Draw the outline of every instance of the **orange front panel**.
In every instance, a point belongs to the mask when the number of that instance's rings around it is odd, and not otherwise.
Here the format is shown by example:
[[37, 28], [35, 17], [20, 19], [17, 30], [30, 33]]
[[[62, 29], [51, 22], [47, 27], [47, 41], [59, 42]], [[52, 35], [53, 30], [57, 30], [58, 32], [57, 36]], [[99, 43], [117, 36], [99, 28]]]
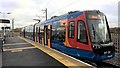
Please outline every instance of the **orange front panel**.
[[[68, 38], [67, 41], [68, 41], [70, 45], [68, 46], [71, 47], [76, 48], [77, 44], [76, 46], [76, 32], [75, 34], [76, 30], [76, 18], [72, 18], [74, 19], [70, 19], [68, 20], [67, 29], [67, 34], [68, 32], [67, 37]], [[74, 32], [73, 30], [74, 37], [70, 38], [68, 37], [69, 33], [69, 24], [70, 22], [74, 22]]]
[[65, 20], [60, 20], [60, 24], [61, 26], [65, 26], [66, 30], [65, 29], [66, 34], [65, 38], [65, 42], [63, 42], [65, 46], [70, 46], [69, 42], [68, 41], [68, 35], [67, 26], [68, 22], [67, 19]]
[[67, 23], [65, 23], [66, 33], [64, 45], [67, 46], [71, 47], [70, 43], [69, 45], [68, 36], [68, 21], [66, 20], [62, 21]]
[[[92, 46], [91, 48], [90, 40], [88, 32], [88, 28], [87, 27], [85, 14], [84, 13], [82, 14], [76, 18], [69, 19], [67, 24], [66, 25], [66, 40], [64, 44], [68, 46], [69, 47], [78, 48], [78, 49], [91, 50], [92, 52]], [[86, 30], [88, 38], [88, 44], [85, 44], [77, 41], [77, 24], [78, 20], [81, 20], [85, 22]], [[68, 32], [69, 26], [69, 22], [72, 22], [70, 21], [74, 21], [75, 24], [74, 29], [74, 38], [69, 38], [68, 35], [69, 35]]]
[[66, 26], [67, 22], [67, 20], [61, 20], [60, 22], [60, 26]]
[[[80, 42], [77, 42], [77, 47], [81, 49], [90, 50], [92, 51], [91, 42], [90, 42], [89, 33], [88, 33], [89, 31], [88, 31], [88, 26], [87, 27], [86, 16], [85, 13], [80, 16], [76, 18], [76, 20], [81, 20], [85, 22], [86, 32], [87, 33], [88, 44], [84, 44]], [[77, 34], [77, 31], [76, 31], [76, 34]], [[77, 30], [77, 29], [76, 30]], [[76, 38], [77, 38], [77, 37]]]
[[[74, 35], [75, 35], [74, 39], [69, 38], [70, 45], [72, 45], [72, 47], [80, 49], [89, 50], [91, 50], [92, 52], [92, 50], [89, 37], [87, 25], [86, 22], [87, 24], [85, 14], [84, 13], [82, 14], [73, 20], [75, 21], [75, 29], [74, 33], [75, 31]], [[80, 42], [77, 41], [77, 34], [78, 28], [77, 30], [78, 26], [78, 22], [79, 20], [82, 21], [84, 21], [86, 29], [86, 31], [88, 38], [87, 36], [88, 42], [88, 44], [87, 44]], [[72, 21], [73, 19], [71, 19], [68, 21]]]

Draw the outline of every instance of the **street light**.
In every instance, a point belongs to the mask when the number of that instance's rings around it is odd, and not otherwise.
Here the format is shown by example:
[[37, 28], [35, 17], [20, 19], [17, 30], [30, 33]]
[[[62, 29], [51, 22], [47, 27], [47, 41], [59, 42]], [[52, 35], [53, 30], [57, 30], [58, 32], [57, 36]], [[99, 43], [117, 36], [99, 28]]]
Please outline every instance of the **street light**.
[[42, 20], [36, 19], [32, 19], [39, 22]]
[[[33, 20], [38, 21], [38, 22], [34, 24], [34, 29], [32, 30], [35, 31], [35, 25], [39, 23], [41, 20], [37, 19], [33, 19]], [[33, 37], [35, 34], [33, 31]], [[35, 38], [32, 40], [35, 41]]]
[[41, 10], [45, 12], [44, 13], [46, 14], [46, 22], [47, 20], [47, 8], [45, 10]]

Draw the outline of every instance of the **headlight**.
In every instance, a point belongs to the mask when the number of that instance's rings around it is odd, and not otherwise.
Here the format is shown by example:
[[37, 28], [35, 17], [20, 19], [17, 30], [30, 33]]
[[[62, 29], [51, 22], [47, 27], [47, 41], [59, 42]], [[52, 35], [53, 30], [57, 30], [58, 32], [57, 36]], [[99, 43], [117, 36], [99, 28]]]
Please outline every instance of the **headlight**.
[[100, 49], [102, 47], [99, 45], [92, 45], [94, 49]]

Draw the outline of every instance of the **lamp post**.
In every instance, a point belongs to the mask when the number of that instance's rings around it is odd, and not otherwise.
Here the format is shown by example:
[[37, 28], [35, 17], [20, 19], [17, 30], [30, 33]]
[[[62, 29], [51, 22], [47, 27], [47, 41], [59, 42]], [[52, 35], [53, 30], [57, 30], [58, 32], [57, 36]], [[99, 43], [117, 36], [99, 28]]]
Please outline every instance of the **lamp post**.
[[44, 12], [46, 16], [46, 22], [47, 20], [47, 8], [45, 10], [41, 10], [44, 11]]
[[[34, 29], [33, 32], [34, 30], [33, 35], [34, 37], [35, 35], [35, 29], [36, 29], [35, 25], [39, 23], [41, 20], [37, 19], [33, 19], [33, 20], [38, 21], [38, 22], [34, 24]], [[37, 38], [33, 37], [34, 42], [35, 40]]]
[[32, 19], [39, 22], [41, 21], [38, 19]]
[[12, 19], [12, 38], [14, 34], [14, 19]]

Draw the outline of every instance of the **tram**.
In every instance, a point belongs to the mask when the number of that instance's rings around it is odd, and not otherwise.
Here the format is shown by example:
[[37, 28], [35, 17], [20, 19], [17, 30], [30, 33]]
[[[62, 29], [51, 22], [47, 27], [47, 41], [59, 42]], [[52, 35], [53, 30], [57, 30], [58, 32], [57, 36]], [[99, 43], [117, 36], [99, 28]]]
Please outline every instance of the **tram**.
[[98, 61], [100, 61], [112, 58], [115, 56], [115, 48], [111, 39], [111, 36], [108, 23], [107, 18], [104, 13], [103, 13], [98, 10], [89, 10], [85, 11], [72, 11], [62, 15], [58, 16], [54, 16], [47, 20], [48, 21], [40, 22], [38, 23], [33, 25], [27, 26], [22, 29], [22, 35], [27, 38], [39, 43], [45, 46], [47, 46], [51, 48], [53, 48], [60, 51], [72, 56], [83, 59]]

